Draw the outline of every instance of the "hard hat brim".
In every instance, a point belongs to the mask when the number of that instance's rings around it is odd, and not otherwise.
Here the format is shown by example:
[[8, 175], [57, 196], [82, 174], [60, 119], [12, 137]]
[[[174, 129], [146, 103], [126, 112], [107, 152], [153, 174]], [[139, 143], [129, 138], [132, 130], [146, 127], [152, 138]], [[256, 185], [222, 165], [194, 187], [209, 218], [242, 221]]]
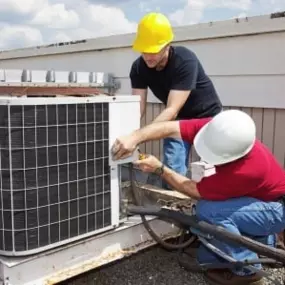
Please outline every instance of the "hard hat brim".
[[154, 45], [148, 46], [142, 44], [138, 42], [134, 42], [133, 46], [133, 50], [142, 53], [154, 53], [152, 54], [159, 53], [168, 43], [169, 42], [162, 44], [158, 45]]
[[209, 122], [201, 128], [197, 134], [194, 139], [194, 147], [199, 157], [204, 161], [214, 166], [217, 165], [225, 164], [236, 160], [246, 155], [252, 148], [254, 144], [254, 142], [242, 153], [238, 155], [234, 156], [226, 156], [226, 155], [223, 157], [212, 152], [208, 147], [205, 142], [206, 142], [205, 137], [205, 133], [210, 122]]

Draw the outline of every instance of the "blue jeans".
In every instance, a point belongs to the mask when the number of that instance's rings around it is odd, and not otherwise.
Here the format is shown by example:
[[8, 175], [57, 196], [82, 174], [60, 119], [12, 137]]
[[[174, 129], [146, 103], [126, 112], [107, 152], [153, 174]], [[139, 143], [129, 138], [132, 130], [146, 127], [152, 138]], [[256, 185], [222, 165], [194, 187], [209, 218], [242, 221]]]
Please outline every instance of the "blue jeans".
[[[283, 204], [276, 202], [263, 202], [253, 198], [244, 197], [223, 201], [210, 201], [202, 200], [197, 203], [196, 208], [196, 214], [199, 220], [202, 220], [211, 224], [218, 225], [223, 227], [230, 232], [243, 235], [268, 245], [275, 247], [276, 243], [276, 234], [282, 232], [285, 227], [285, 213]], [[245, 248], [230, 245], [218, 240], [213, 239], [209, 241], [215, 246], [233, 258], [239, 261], [249, 259], [254, 259], [258, 258], [257, 254]], [[209, 250], [203, 245], [201, 245], [198, 250], [197, 258], [200, 263], [219, 263], [226, 261]], [[240, 271], [234, 270], [233, 273], [240, 275], [248, 275], [252, 273], [245, 269]], [[261, 269], [261, 264], [257, 264], [256, 267]]]
[[[170, 138], [165, 138], [163, 141], [163, 163], [168, 167], [178, 173], [182, 175], [186, 176], [187, 172], [189, 168], [189, 157], [191, 146], [191, 144], [180, 139]], [[163, 187], [166, 189], [171, 189], [171, 188], [167, 183], [163, 182]]]

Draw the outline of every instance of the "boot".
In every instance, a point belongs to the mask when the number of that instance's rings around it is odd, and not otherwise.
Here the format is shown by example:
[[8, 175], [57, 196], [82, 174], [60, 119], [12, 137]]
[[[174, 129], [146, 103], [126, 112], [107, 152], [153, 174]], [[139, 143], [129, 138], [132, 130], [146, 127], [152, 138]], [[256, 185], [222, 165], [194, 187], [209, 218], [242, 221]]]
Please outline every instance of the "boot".
[[200, 244], [200, 242], [199, 240], [195, 240], [188, 248], [184, 249], [182, 253], [178, 256], [178, 261], [180, 266], [186, 270], [187, 270], [194, 273], [201, 273], [205, 272], [205, 269], [201, 266], [197, 260], [197, 251]]
[[254, 274], [249, 276], [239, 276], [235, 274], [231, 271], [226, 269], [219, 269], [217, 270], [208, 270], [205, 274], [205, 278], [207, 282], [211, 285], [260, 285], [264, 285], [263, 280], [261, 275], [257, 273]]
[[284, 241], [285, 241], [284, 236], [284, 231], [281, 231], [283, 232], [277, 234], [277, 241], [276, 248], [280, 249], [285, 250], [285, 246]]
[[[285, 242], [284, 235], [284, 231], [281, 232], [277, 234], [276, 235], [276, 248], [278, 249], [285, 250], [284, 240]], [[284, 264], [278, 262], [274, 264], [267, 264], [264, 266], [270, 267], [268, 268], [272, 268], [279, 269], [284, 267]], [[259, 255], [259, 257], [264, 258], [266, 258], [266, 256]]]
[[183, 253], [179, 256], [179, 260], [178, 261], [180, 266], [186, 270], [195, 273], [201, 273], [205, 272], [205, 270], [199, 263], [196, 258], [194, 258], [184, 253]]

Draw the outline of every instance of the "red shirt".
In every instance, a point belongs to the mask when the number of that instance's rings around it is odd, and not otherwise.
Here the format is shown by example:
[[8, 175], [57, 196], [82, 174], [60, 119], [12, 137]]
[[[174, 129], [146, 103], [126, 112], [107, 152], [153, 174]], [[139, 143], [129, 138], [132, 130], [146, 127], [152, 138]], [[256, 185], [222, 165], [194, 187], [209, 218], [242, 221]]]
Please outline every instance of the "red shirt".
[[[268, 148], [258, 140], [256, 140], [253, 149], [245, 156], [239, 160], [222, 165], [216, 166], [216, 174], [212, 176], [203, 178], [197, 185], [197, 188], [202, 198], [208, 200], [225, 200], [231, 198], [246, 196], [256, 198], [265, 201], [272, 201], [277, 200], [280, 196], [285, 195], [285, 172]], [[202, 119], [182, 120], [180, 122], [180, 130], [182, 139], [193, 144], [193, 140], [197, 133], [211, 118]]]

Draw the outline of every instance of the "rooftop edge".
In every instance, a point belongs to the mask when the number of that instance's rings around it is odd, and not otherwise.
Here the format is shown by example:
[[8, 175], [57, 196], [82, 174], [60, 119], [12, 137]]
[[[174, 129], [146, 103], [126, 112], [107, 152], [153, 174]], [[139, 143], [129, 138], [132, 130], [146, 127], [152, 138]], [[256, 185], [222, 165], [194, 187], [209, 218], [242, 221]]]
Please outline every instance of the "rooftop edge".
[[[192, 41], [213, 38], [240, 36], [267, 33], [280, 32], [285, 31], [285, 11], [265, 15], [231, 19], [229, 20], [204, 23], [174, 27], [175, 38], [174, 42]], [[71, 53], [87, 51], [98, 51], [119, 48], [127, 48], [131, 46], [135, 33], [130, 33], [126, 34], [122, 34], [88, 39], [84, 39], [67, 42], [62, 42], [25, 48], [6, 50], [0, 51], [0, 60], [6, 60], [16, 58], [20, 58], [42, 56], [66, 53]]]

